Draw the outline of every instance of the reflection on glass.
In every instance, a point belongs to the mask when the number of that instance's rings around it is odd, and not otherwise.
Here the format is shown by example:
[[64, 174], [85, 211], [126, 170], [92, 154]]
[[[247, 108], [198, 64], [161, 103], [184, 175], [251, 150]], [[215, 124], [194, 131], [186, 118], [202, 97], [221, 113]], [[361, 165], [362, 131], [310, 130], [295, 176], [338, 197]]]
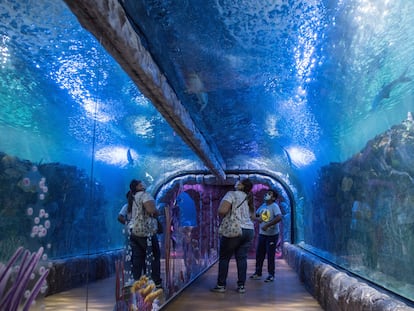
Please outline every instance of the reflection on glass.
[[409, 299], [414, 300], [414, 270], [411, 259], [414, 255], [414, 203], [413, 172], [414, 123], [409, 114], [407, 119], [384, 132], [368, 142], [365, 148], [343, 163], [331, 163], [320, 169], [317, 183], [315, 184], [313, 204], [303, 214], [305, 219], [312, 222], [311, 229], [304, 234], [304, 246], [337, 264], [359, 275]]

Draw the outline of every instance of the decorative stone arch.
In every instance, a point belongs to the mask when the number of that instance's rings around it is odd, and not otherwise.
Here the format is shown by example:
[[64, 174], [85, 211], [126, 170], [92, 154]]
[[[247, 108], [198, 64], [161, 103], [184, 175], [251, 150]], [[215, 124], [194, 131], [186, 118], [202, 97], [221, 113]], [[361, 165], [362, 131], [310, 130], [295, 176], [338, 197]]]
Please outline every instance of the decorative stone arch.
[[239, 170], [225, 171], [226, 177], [223, 181], [207, 171], [197, 170], [195, 171], [182, 171], [171, 175], [160, 183], [153, 187], [152, 192], [158, 203], [164, 203], [170, 201], [173, 193], [178, 191], [183, 185], [200, 185], [221, 186], [226, 187], [234, 185], [236, 181], [245, 178], [250, 178], [255, 185], [264, 185], [277, 191], [282, 197], [288, 208], [282, 208], [284, 215], [284, 222], [283, 240], [292, 243], [294, 240], [294, 233], [292, 229], [294, 223], [295, 199], [296, 189], [289, 182], [288, 178], [282, 174], [263, 170]]

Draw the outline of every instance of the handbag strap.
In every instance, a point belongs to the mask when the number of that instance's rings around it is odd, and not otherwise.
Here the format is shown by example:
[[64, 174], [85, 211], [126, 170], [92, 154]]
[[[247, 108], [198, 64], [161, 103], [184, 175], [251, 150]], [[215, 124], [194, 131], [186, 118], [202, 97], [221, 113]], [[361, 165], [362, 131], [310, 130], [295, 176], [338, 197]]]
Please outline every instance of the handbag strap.
[[247, 199], [250, 195], [250, 193], [248, 194], [246, 194], [245, 198], [243, 200], [236, 208], [236, 209], [240, 207]]
[[[247, 194], [241, 203], [237, 205], [238, 206], [234, 209], [238, 209], [247, 199], [250, 195], [250, 194], [251, 193]], [[229, 214], [232, 214], [233, 210], [233, 205], [232, 207]]]

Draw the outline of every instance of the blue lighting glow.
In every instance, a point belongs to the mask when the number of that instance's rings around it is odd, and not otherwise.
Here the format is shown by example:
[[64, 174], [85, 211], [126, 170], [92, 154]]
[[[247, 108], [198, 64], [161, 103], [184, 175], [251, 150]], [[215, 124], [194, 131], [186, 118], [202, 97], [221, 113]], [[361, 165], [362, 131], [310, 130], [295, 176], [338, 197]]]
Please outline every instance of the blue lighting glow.
[[313, 152], [307, 149], [300, 146], [293, 146], [286, 148], [287, 152], [288, 152], [292, 162], [298, 168], [306, 166], [316, 160], [316, 158]]
[[[129, 165], [133, 165], [139, 157], [138, 153], [136, 151], [123, 146], [106, 146], [96, 151], [96, 160], [103, 162], [107, 164], [122, 167], [126, 167]], [[131, 158], [128, 160], [128, 153], [130, 153]]]

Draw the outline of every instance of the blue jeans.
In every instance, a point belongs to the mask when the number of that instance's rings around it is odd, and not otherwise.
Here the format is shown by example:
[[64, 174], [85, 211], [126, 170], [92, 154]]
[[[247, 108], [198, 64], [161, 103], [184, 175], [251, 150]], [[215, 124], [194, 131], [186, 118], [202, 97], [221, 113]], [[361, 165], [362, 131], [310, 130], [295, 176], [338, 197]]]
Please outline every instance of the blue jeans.
[[262, 235], [264, 234], [259, 234], [258, 243], [256, 251], [256, 269], [255, 273], [260, 276], [262, 275], [262, 269], [265, 257], [267, 253], [268, 273], [269, 275], [275, 277], [275, 256], [276, 246], [278, 238], [278, 234], [270, 236]]
[[[132, 251], [132, 272], [135, 282], [139, 279], [143, 273], [148, 273], [147, 269], [147, 265], [146, 261], [147, 253], [148, 244], [147, 237], [138, 237], [131, 234], [130, 239], [130, 244]], [[155, 284], [161, 284], [162, 280], [161, 278], [160, 251], [157, 236], [153, 235], [151, 238], [152, 249], [148, 249], [148, 251], [152, 251], [152, 256], [150, 264], [151, 266], [151, 277]]]
[[219, 269], [218, 276], [217, 285], [222, 286], [226, 286], [226, 282], [228, 274], [230, 258], [234, 255], [236, 260], [238, 277], [237, 284], [239, 286], [244, 286], [246, 280], [247, 266], [247, 260], [248, 252], [251, 246], [254, 235], [254, 229], [242, 229], [242, 236], [234, 238], [221, 237], [220, 241], [219, 260]]

